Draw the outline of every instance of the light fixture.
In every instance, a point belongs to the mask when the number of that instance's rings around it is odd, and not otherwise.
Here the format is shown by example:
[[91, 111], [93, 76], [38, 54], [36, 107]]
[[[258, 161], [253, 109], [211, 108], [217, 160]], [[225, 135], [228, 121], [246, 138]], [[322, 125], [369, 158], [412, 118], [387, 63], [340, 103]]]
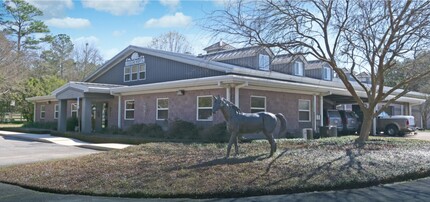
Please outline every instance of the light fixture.
[[185, 91], [183, 90], [179, 90], [176, 92], [178, 96], [181, 96], [185, 94]]

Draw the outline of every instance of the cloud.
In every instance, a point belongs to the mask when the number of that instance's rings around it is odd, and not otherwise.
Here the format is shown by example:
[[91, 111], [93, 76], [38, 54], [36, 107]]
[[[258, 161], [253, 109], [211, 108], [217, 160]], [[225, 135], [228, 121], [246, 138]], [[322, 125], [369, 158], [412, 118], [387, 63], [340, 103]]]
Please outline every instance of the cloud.
[[67, 17], [65, 18], [53, 18], [45, 21], [46, 25], [59, 28], [73, 28], [71, 29], [79, 28], [83, 28], [91, 26], [91, 24], [89, 20], [88, 19], [78, 18], [73, 18]]
[[146, 47], [149, 45], [152, 40], [152, 37], [147, 36], [144, 36], [140, 37], [136, 37], [131, 40], [130, 45], [132, 45]]
[[43, 12], [45, 17], [49, 18], [58, 17], [64, 17], [65, 15], [65, 10], [68, 9], [72, 9], [74, 4], [73, 5], [73, 0], [53, 0], [49, 1], [31, 0], [26, 0], [26, 2], [27, 2], [34, 6]]
[[123, 36], [126, 32], [126, 30], [116, 30], [112, 32], [112, 36], [117, 37]]
[[96, 10], [101, 11], [107, 12], [117, 16], [126, 15], [136, 15], [142, 12], [143, 11], [145, 6], [148, 2], [148, 0], [126, 0], [122, 1], [112, 0], [83, 0], [82, 3], [83, 7], [88, 8], [92, 8]]
[[172, 9], [174, 9], [179, 5], [180, 1], [181, 0], [160, 0], [160, 4], [164, 6], [166, 6]]
[[180, 12], [175, 13], [175, 15], [166, 15], [158, 19], [151, 18], [151, 19], [144, 23], [146, 28], [157, 27], [165, 28], [172, 27], [182, 27], [190, 25], [192, 21], [192, 19], [190, 16], [186, 16], [182, 13]]
[[111, 49], [105, 50], [101, 49], [101, 53], [102, 57], [106, 60], [108, 60], [112, 58], [120, 52], [121, 51], [117, 48], [113, 48]]

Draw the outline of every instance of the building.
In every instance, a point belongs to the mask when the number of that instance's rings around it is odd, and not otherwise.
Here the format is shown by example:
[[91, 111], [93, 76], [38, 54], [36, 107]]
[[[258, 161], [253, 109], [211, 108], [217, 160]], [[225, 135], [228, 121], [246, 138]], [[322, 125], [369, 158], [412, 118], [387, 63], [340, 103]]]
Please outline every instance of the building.
[[[27, 100], [34, 102], [35, 110], [34, 120], [38, 122], [58, 122], [58, 131], [65, 131], [68, 117], [79, 117], [81, 124], [80, 128], [83, 133], [88, 133], [108, 127], [125, 128], [133, 124], [144, 123], [156, 123], [166, 127], [171, 120], [180, 119], [204, 126], [225, 121], [220, 112], [212, 115], [212, 96], [219, 95], [233, 102], [240, 107], [243, 112], [251, 112], [266, 111], [285, 114], [287, 120], [289, 133], [300, 134], [303, 128], [311, 128], [316, 131], [323, 121], [321, 117], [323, 109], [334, 108], [340, 104], [350, 104], [354, 101], [341, 82], [333, 81], [334, 74], [326, 63], [318, 61], [307, 61], [303, 56], [283, 55], [275, 56], [269, 48], [249, 47], [237, 49], [221, 41], [207, 48], [208, 54], [196, 56], [169, 52], [134, 46], [130, 46], [119, 53], [81, 82], [70, 82], [52, 92], [51, 95], [28, 98]], [[405, 114], [411, 114], [411, 107], [420, 104], [424, 101], [423, 94], [412, 92], [400, 98], [396, 104], [403, 106]], [[359, 90], [358, 95], [365, 97], [365, 93]]]

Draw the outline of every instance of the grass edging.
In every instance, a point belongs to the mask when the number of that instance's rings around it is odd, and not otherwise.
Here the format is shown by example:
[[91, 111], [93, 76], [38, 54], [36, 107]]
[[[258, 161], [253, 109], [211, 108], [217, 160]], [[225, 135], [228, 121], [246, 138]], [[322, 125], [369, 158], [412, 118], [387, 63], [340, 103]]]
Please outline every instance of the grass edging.
[[[74, 160], [49, 162], [1, 170], [11, 174], [0, 174], [0, 181], [40, 191], [68, 194], [80, 194], [100, 196], [162, 198], [199, 198], [256, 196], [270, 194], [286, 194], [306, 192], [335, 190], [359, 188], [422, 178], [430, 176], [430, 160], [421, 158], [430, 147], [430, 143], [416, 140], [410, 140], [383, 138], [374, 138], [362, 148], [351, 145], [352, 138], [335, 138], [311, 141], [291, 140], [278, 140], [279, 150], [273, 158], [260, 158], [267, 154], [267, 141], [262, 141], [246, 144], [241, 144], [241, 149], [245, 154], [241, 156], [228, 159], [221, 158], [225, 153], [225, 144], [192, 144], [154, 143], [128, 148], [124, 150], [100, 154], [86, 158]], [[44, 176], [48, 174], [51, 178], [59, 174], [71, 172], [69, 177], [64, 180], [66, 187], [58, 186], [49, 186], [58, 182], [46, 182]], [[199, 189], [203, 182], [219, 184], [205, 189]], [[67, 168], [71, 165], [79, 165], [76, 169], [60, 171], [62, 167]], [[31, 176], [35, 177], [40, 186], [32, 186]], [[16, 175], [21, 177], [22, 172], [29, 177], [23, 177], [24, 181], [15, 180]], [[83, 185], [75, 179], [89, 179]], [[172, 190], [164, 185], [158, 185], [166, 181], [168, 187], [171, 182]], [[272, 177], [274, 182], [280, 180], [280, 184], [273, 186]], [[228, 175], [239, 180], [229, 181]], [[125, 187], [119, 186], [125, 178]], [[110, 176], [105, 183], [104, 176]], [[417, 155], [409, 156], [416, 151]], [[48, 168], [47, 172], [40, 168]], [[98, 167], [95, 174], [94, 166]], [[179, 185], [187, 188], [175, 187]], [[266, 188], [264, 184], [271, 185]], [[290, 180], [293, 185], [289, 186]], [[296, 182], [291, 180], [297, 178]], [[80, 188], [84, 186], [91, 188]]]

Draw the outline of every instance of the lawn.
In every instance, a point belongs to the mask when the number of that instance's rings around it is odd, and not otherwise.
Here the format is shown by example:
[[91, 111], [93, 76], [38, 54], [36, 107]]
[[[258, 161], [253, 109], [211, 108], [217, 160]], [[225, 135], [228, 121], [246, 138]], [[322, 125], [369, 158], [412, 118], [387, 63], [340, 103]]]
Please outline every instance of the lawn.
[[119, 150], [95, 154], [83, 157], [0, 168], [0, 181], [44, 191], [81, 194], [135, 197], [193, 197], [197, 198], [216, 197], [226, 197], [291, 193], [320, 190], [326, 190], [361, 187], [430, 176], [430, 142], [395, 138], [373, 138], [364, 145], [354, 145], [354, 137], [328, 138], [310, 141], [296, 140], [278, 140], [278, 150], [273, 158], [268, 158], [269, 145], [266, 140], [240, 144], [240, 156], [224, 159], [226, 144], [148, 143]]

